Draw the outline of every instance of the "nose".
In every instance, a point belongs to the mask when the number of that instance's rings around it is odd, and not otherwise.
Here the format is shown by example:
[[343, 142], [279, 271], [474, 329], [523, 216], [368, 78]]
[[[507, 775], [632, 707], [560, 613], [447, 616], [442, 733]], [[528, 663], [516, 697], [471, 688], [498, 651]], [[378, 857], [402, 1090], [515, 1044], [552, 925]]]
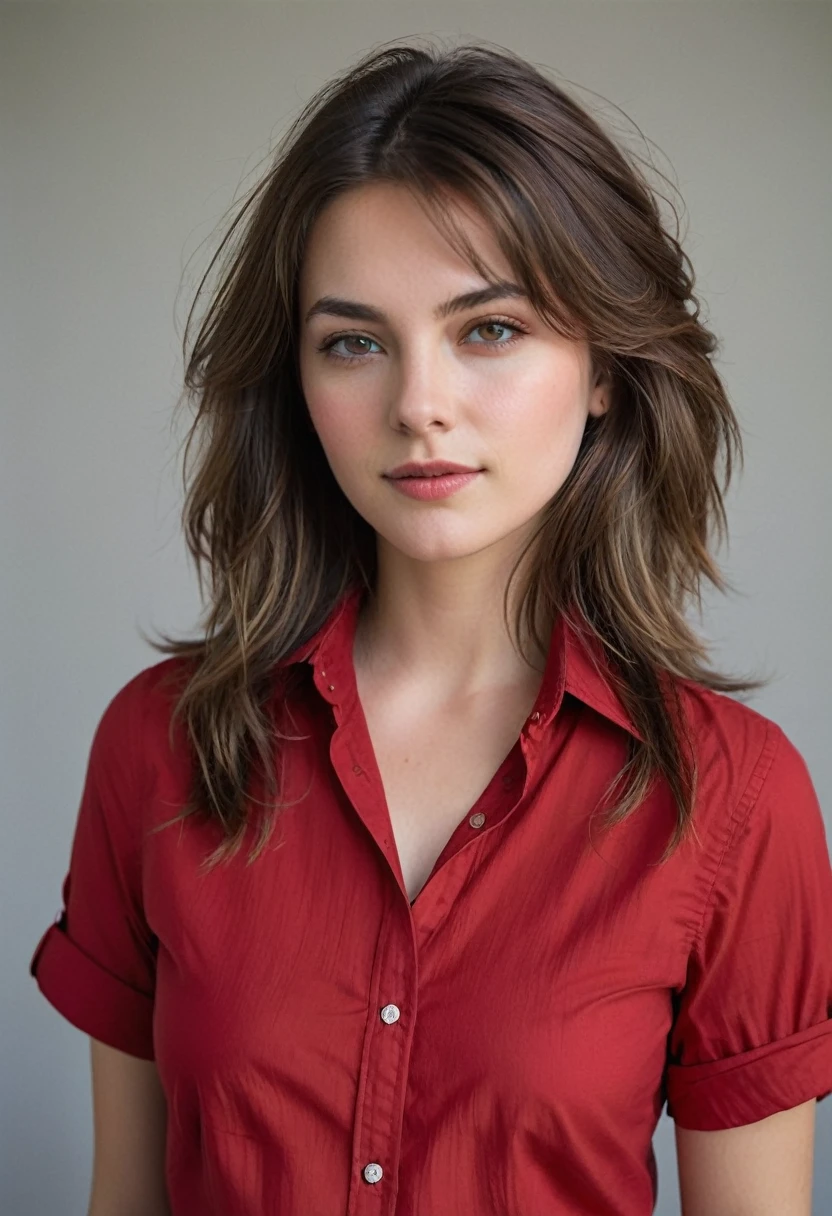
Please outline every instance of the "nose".
[[435, 351], [423, 350], [402, 358], [396, 383], [393, 388], [388, 414], [390, 426], [396, 431], [414, 434], [451, 428], [455, 423], [456, 411], [453, 401], [452, 373]]

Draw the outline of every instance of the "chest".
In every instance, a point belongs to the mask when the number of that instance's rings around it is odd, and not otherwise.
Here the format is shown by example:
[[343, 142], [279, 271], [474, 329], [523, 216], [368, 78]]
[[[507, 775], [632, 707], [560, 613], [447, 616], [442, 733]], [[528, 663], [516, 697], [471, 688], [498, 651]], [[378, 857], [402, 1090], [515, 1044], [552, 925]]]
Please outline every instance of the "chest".
[[484, 698], [469, 706], [419, 712], [410, 707], [403, 697], [394, 702], [380, 694], [366, 693], [362, 700], [364, 715], [382, 782], [397, 852], [409, 900], [413, 904], [453, 832], [465, 817], [470, 815], [515, 743], [535, 695], [533, 686], [511, 689], [506, 696]]
[[[168, 1100], [177, 1174], [171, 1188], [184, 1212], [204, 1169], [213, 1195], [193, 1210], [236, 1213], [346, 1211], [353, 1193], [365, 1212], [384, 1195], [385, 1179], [398, 1178], [401, 1213], [571, 1211], [569, 1198], [553, 1192], [560, 1179], [598, 1178], [607, 1159], [619, 1160], [628, 1183], [648, 1153], [671, 1013], [668, 990], [685, 980], [686, 953], [675, 942], [697, 897], [677, 868], [645, 868], [673, 821], [673, 805], [649, 806], [600, 850], [587, 847], [587, 818], [623, 759], [620, 742], [566, 705], [523, 797], [500, 826], [444, 861], [410, 911], [386, 864], [391, 824], [412, 902], [452, 830], [466, 817], [515, 741], [533, 701], [527, 693], [430, 717], [369, 697], [362, 702], [389, 809], [389, 823], [369, 761], [367, 734], [354, 712], [333, 732], [328, 716], [298, 707], [293, 742], [287, 749], [285, 802], [275, 839], [250, 866], [246, 851], [206, 873], [200, 863], [219, 842], [219, 830], [193, 821], [148, 836], [142, 857], [143, 905], [159, 944], [154, 1020], [156, 1057]], [[161, 825], [186, 798], [186, 786], [162, 777], [147, 793], [146, 816]], [[618, 1132], [639, 1127], [633, 1160], [608, 1149]], [[368, 1187], [362, 1170], [369, 1161], [385, 1167], [381, 1187]], [[516, 1192], [494, 1195], [493, 1178], [516, 1182]], [[615, 1205], [596, 1195], [586, 1210], [613, 1212]], [[499, 1155], [511, 1147], [524, 1155], [511, 1170]], [[474, 1195], [453, 1191], [457, 1179], [484, 1187]], [[531, 1190], [542, 1179], [552, 1193]], [[393, 1006], [395, 1021], [379, 1015]]]
[[[410, 913], [383, 862], [389, 823], [371, 813], [376, 792], [363, 770], [367, 739], [356, 715], [333, 737], [325, 720], [298, 715], [278, 839], [250, 866], [245, 851], [206, 874], [199, 865], [220, 834], [192, 820], [148, 837], [143, 857], [144, 907], [159, 944], [154, 1021], [156, 1056], [176, 1137], [191, 1137], [174, 1182], [182, 1195], [198, 1194], [187, 1168], [208, 1170], [216, 1201], [199, 1206], [200, 1212], [347, 1211], [350, 1186], [371, 1195], [361, 1170], [372, 1160], [400, 1179], [403, 1213], [569, 1211], [570, 1203], [524, 1190], [508, 1196], [450, 1194], [453, 1181], [515, 1177], [521, 1189], [544, 1175], [533, 1163], [546, 1160], [549, 1179], [572, 1177], [593, 1146], [612, 1144], [615, 1129], [641, 1127], [635, 1160], [642, 1160], [653, 1130], [671, 1010], [668, 989], [684, 981], [686, 954], [675, 942], [694, 894], [671, 869], [645, 869], [644, 858], [656, 855], [650, 824], [661, 810], [662, 839], [672, 820], [673, 806], [650, 808], [601, 852], [587, 847], [586, 817], [621, 761], [618, 747], [607, 755], [603, 737], [581, 741], [565, 724], [556, 766], [544, 765], [500, 832], [484, 832], [475, 848], [459, 850], [436, 871]], [[432, 844], [438, 851], [514, 742], [520, 722], [479, 719], [473, 731], [462, 713], [417, 732], [405, 747], [400, 723], [388, 742], [369, 704], [370, 723], [386, 778], [409, 889], [418, 894], [417, 853], [408, 852], [404, 828], [409, 823], [427, 861], [425, 824], [438, 825], [437, 806], [449, 814]], [[169, 784], [148, 796], [148, 821], [166, 822], [187, 791]], [[512, 1144], [533, 1154], [512, 1173], [493, 1156]], [[399, 1014], [390, 1022], [379, 1013], [391, 1005]], [[587, 1210], [616, 1210], [603, 1199]]]
[[[670, 1015], [668, 988], [684, 979], [685, 957], [671, 941], [680, 918], [667, 898], [666, 871], [648, 871], [630, 864], [645, 852], [633, 835], [618, 839], [632, 848], [607, 857], [585, 848], [586, 810], [609, 770], [594, 775], [589, 790], [585, 758], [565, 756], [549, 784], [532, 788], [505, 830], [440, 866], [409, 915], [354, 807], [346, 805], [345, 791], [362, 803], [364, 775], [339, 763], [347, 791], [321, 767], [308, 797], [286, 809], [279, 843], [249, 867], [244, 854], [204, 875], [198, 865], [217, 834], [193, 823], [152, 836], [144, 856], [145, 907], [159, 944], [154, 1041], [175, 1129], [203, 1128], [208, 1161], [222, 1160], [221, 1152], [263, 1146], [276, 1210], [326, 1212], [324, 1184], [312, 1194], [322, 1163], [301, 1177], [274, 1146], [297, 1144], [297, 1170], [306, 1169], [309, 1142], [330, 1146], [333, 1177], [348, 1179], [355, 1120], [367, 1119], [369, 1141], [358, 1162], [393, 1159], [400, 1134], [412, 1177], [423, 1180], [431, 1170], [411, 1155], [456, 1127], [460, 1144], [505, 1144], [507, 1125], [551, 1154], [580, 1123], [596, 1141], [600, 1117], [627, 1127], [636, 1108], [647, 1123], [653, 1119]], [[444, 826], [450, 835], [459, 806], [477, 794], [448, 765], [442, 769], [459, 800]], [[435, 1164], [437, 1192], [444, 1194], [453, 1145]], [[486, 1202], [443, 1210], [541, 1211], [543, 1206], [489, 1208]], [[385, 1100], [408, 1120], [404, 1126], [378, 1114]], [[438, 767], [426, 765], [433, 776], [423, 800], [442, 791]], [[488, 1176], [488, 1147], [466, 1176]], [[298, 763], [289, 792], [306, 786], [308, 767]], [[417, 855], [405, 850], [404, 864], [412, 894]], [[422, 808], [418, 789], [407, 785], [412, 820]], [[482, 759], [481, 783], [489, 781], [487, 753], [471, 750], [469, 759]], [[246, 1156], [247, 1186], [261, 1177]], [[394, 1022], [378, 1016], [390, 1004], [399, 1012]], [[217, 1211], [247, 1210], [229, 1198]], [[153, 815], [169, 818], [169, 795]], [[393, 823], [400, 828], [402, 802], [394, 803]], [[365, 1107], [356, 1108], [356, 1093], [368, 1094]]]

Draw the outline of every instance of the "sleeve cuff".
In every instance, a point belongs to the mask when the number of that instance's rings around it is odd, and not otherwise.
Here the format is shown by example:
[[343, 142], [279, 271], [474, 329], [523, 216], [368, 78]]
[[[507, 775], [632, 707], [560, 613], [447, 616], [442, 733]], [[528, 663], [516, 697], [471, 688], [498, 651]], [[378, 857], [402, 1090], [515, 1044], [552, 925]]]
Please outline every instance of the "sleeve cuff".
[[29, 969], [44, 996], [71, 1024], [95, 1038], [126, 1053], [148, 1060], [154, 1060], [153, 1031], [153, 998], [121, 980], [95, 961], [67, 936], [62, 916], [44, 934], [34, 952]]
[[667, 1065], [667, 1114], [681, 1127], [697, 1130], [718, 1130], [752, 1123], [815, 1098], [822, 1100], [832, 1094], [832, 1023], [831, 1019], [756, 1049], [726, 1058], [695, 1065]]

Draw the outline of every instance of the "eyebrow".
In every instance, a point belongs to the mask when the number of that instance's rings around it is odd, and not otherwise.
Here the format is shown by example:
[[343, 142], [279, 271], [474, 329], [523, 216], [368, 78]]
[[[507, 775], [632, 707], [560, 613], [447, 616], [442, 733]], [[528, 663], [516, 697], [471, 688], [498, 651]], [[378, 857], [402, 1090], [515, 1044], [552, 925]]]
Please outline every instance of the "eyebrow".
[[[509, 298], [519, 298], [528, 299], [528, 295], [521, 286], [510, 281], [500, 280], [485, 288], [461, 294], [439, 305], [434, 311], [435, 319], [440, 320], [452, 314], [486, 304], [496, 299]], [[349, 318], [353, 320], [378, 323], [385, 323], [387, 319], [382, 311], [368, 304], [328, 295], [320, 298], [310, 308], [305, 317], [306, 324], [315, 316], [326, 315]]]

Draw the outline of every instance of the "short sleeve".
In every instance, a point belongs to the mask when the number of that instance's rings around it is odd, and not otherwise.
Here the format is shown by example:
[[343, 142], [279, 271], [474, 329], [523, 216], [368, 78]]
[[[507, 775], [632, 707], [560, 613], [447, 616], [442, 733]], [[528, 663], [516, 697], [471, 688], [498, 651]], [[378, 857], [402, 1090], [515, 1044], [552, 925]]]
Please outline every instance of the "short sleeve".
[[766, 741], [717, 869], [702, 929], [691, 951], [684, 987], [676, 993], [673, 1027], [669, 1036], [666, 1087], [668, 1115], [682, 1128], [717, 1130], [751, 1123], [815, 1098], [822, 1100], [832, 1092], [832, 872], [825, 826], [813, 784], [801, 754], [775, 723], [769, 721]]
[[63, 911], [43, 934], [28, 968], [49, 1002], [77, 1028], [111, 1046], [144, 1059], [154, 1059], [152, 1024], [157, 943], [143, 915], [141, 872], [142, 788], [136, 758], [138, 739], [137, 683], [135, 679], [119, 691], [107, 706], [94, 732], [63, 891]]

